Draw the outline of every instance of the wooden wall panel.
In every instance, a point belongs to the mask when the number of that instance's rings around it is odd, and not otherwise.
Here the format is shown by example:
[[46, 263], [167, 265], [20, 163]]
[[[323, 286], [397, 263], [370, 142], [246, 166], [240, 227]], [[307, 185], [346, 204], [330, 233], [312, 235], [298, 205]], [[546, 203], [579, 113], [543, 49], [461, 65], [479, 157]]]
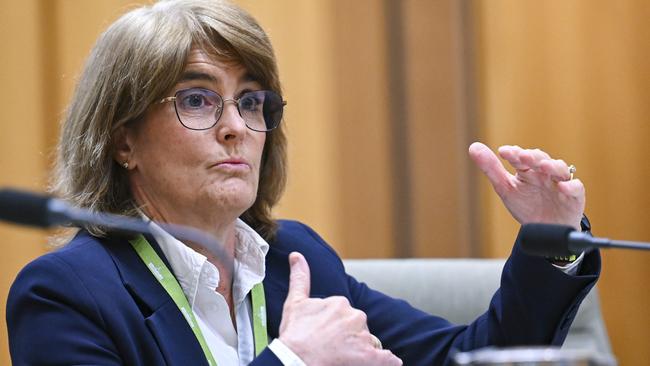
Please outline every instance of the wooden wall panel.
[[335, 154], [330, 157], [339, 170], [337, 184], [341, 195], [332, 198], [341, 202], [340, 211], [336, 213], [337, 225], [342, 229], [341, 255], [345, 257], [392, 257], [398, 244], [395, 240], [395, 222], [391, 150], [390, 94], [388, 80], [386, 15], [382, 2], [373, 0], [354, 1], [338, 0], [330, 3], [333, 18], [329, 28], [334, 38], [330, 56], [335, 67], [329, 76], [337, 83], [334, 92], [322, 106], [335, 109], [335, 115], [329, 126], [335, 131]]
[[[44, 133], [41, 122], [43, 117], [43, 105], [46, 94], [42, 88], [43, 71], [42, 66], [42, 45], [39, 38], [40, 30], [38, 18], [34, 16], [39, 10], [38, 1], [7, 2], [0, 9], [0, 42], [4, 48], [3, 54], [0, 58], [0, 99], [2, 103], [2, 113], [0, 119], [0, 187], [9, 186], [23, 187], [33, 190], [42, 190], [45, 179], [44, 162]], [[0, 235], [3, 254], [0, 257], [0, 308], [4, 314], [8, 290], [17, 273], [28, 261], [45, 252], [42, 244], [44, 240], [43, 233], [0, 223]], [[8, 350], [5, 317], [2, 315], [0, 322], [0, 364], [10, 364]]]
[[404, 11], [403, 34], [404, 41], [407, 120], [404, 127], [408, 129], [408, 160], [411, 166], [410, 177], [406, 178], [411, 186], [413, 249], [411, 255], [418, 257], [463, 257], [477, 254], [471, 206], [473, 202], [469, 177], [473, 168], [467, 152], [471, 139], [467, 117], [467, 102], [464, 94], [465, 80], [464, 27], [461, 3], [456, 1], [402, 1]]
[[[650, 194], [646, 186], [650, 178], [650, 148], [647, 142], [650, 132], [648, 117], [650, 110], [650, 74], [647, 61], [650, 57], [650, 25], [650, 4], [644, 0], [539, 2], [515, 1], [474, 1], [477, 39], [480, 134], [490, 145], [513, 144], [542, 148], [578, 166], [577, 175], [587, 186], [587, 212], [593, 222], [595, 235], [622, 239], [650, 241], [647, 209], [650, 205]], [[650, 350], [646, 345], [650, 337], [650, 294], [645, 281], [650, 275], [650, 255], [639, 252], [610, 251], [603, 253], [603, 274], [599, 284], [605, 317], [615, 353], [622, 365], [646, 365]], [[485, 182], [482, 188], [482, 219], [488, 254], [501, 257], [508, 252], [517, 227]]]

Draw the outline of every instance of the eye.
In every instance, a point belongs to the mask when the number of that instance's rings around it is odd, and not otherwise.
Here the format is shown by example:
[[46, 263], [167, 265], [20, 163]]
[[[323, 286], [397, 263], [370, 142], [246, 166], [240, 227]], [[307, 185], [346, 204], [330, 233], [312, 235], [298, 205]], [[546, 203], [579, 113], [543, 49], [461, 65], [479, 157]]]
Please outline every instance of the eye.
[[264, 94], [257, 92], [250, 92], [244, 94], [241, 98], [239, 102], [239, 106], [241, 111], [247, 111], [251, 112], [261, 110], [264, 102]]
[[177, 97], [177, 101], [179, 102], [181, 108], [187, 110], [193, 110], [207, 108], [212, 108], [215, 104], [215, 97], [211, 95], [212, 93], [206, 90], [198, 89], [188, 89], [190, 90], [185, 90], [179, 93]]
[[191, 107], [199, 107], [203, 105], [204, 103], [204, 98], [202, 95], [198, 94], [194, 94], [185, 98], [185, 104]]

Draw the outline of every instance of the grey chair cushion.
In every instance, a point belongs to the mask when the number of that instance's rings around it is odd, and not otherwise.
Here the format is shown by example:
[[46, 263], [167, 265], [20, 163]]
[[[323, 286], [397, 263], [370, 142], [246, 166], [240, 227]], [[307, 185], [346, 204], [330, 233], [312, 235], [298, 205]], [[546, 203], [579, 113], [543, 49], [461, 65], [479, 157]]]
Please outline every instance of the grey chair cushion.
[[[379, 259], [375, 260], [344, 260], [346, 271], [360, 281], [375, 289], [394, 297], [406, 300], [413, 306], [429, 313], [437, 315], [456, 323], [464, 324], [472, 321], [486, 310], [493, 295], [499, 285], [504, 260], [500, 259]], [[611, 348], [602, 317], [596, 288], [594, 288], [583, 302], [563, 347], [573, 349], [586, 349], [611, 354]]]

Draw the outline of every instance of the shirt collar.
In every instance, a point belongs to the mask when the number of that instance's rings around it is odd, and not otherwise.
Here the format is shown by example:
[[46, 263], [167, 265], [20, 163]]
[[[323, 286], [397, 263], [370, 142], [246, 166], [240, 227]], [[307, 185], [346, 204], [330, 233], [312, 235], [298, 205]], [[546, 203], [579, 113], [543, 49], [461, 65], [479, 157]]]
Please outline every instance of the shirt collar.
[[235, 303], [240, 303], [243, 299], [250, 291], [254, 285], [263, 281], [265, 274], [265, 258], [269, 248], [269, 244], [253, 229], [240, 219], [237, 219], [236, 223], [235, 270], [235, 276], [233, 286], [233, 291]]
[[[154, 222], [149, 220], [152, 234], [168, 261], [189, 303], [193, 307], [199, 287], [205, 286], [213, 290], [217, 288], [219, 281], [219, 272], [216, 266], [209, 262], [205, 256], [197, 252], [168, 233]], [[237, 219], [235, 226], [235, 233], [236, 237], [235, 250], [233, 293], [233, 299], [236, 305], [242, 302], [255, 284], [262, 282], [265, 274], [265, 258], [270, 245], [256, 232], [241, 219]]]

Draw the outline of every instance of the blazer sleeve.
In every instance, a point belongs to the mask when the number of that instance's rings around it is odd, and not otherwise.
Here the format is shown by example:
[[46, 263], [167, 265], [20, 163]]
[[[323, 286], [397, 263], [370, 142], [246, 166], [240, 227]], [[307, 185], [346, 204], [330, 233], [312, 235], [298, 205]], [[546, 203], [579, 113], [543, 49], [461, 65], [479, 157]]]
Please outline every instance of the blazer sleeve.
[[283, 364], [270, 348], [266, 347], [248, 366], [282, 366]]
[[10, 290], [7, 302], [6, 316], [9, 338], [10, 354], [14, 365], [50, 365], [77, 364], [118, 365], [122, 364], [113, 342], [103, 329], [106, 328], [98, 308], [91, 295], [75, 272], [62, 260], [51, 254], [42, 257], [29, 264], [20, 272]]
[[[577, 312], [579, 305], [597, 280], [600, 270], [600, 256], [597, 251], [587, 254], [578, 275], [569, 276], [544, 259], [523, 254], [518, 238], [502, 272], [500, 287], [494, 295], [486, 312], [469, 325], [457, 325], [414, 308], [405, 301], [393, 298], [372, 289], [350, 276], [345, 274], [352, 305], [367, 314], [370, 331], [382, 341], [383, 345], [403, 360], [405, 365], [450, 365], [453, 352], [470, 350], [488, 346], [561, 345]], [[311, 229], [305, 228], [310, 235], [336, 255], [330, 247]], [[341, 262], [340, 269], [345, 271]]]

